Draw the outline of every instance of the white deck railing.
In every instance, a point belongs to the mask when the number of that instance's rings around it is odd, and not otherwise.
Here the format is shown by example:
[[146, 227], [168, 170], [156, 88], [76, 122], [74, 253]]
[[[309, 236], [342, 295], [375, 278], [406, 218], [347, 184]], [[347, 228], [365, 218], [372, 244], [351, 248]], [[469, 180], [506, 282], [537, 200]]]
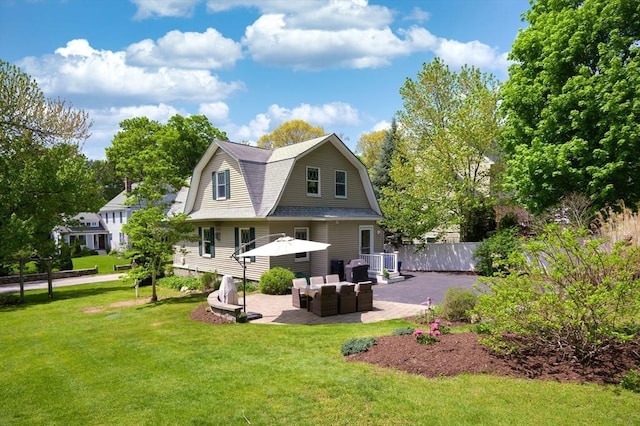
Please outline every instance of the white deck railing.
[[360, 254], [358, 257], [368, 263], [369, 267], [369, 273], [383, 274], [383, 269], [385, 269], [390, 273], [397, 272], [397, 253], [376, 253], [372, 254]]

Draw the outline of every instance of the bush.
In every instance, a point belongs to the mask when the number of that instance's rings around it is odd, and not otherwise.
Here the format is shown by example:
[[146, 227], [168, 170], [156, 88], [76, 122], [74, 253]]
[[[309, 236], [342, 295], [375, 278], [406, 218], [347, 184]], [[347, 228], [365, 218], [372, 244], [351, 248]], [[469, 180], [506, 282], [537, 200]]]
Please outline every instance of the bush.
[[638, 393], [640, 393], [640, 370], [630, 370], [623, 378], [621, 381], [620, 386], [625, 389]]
[[422, 312], [418, 314], [414, 317], [414, 321], [420, 324], [430, 324], [434, 322], [439, 317], [443, 316], [443, 311], [441, 305], [430, 305]]
[[414, 332], [414, 328], [412, 327], [407, 326], [407, 327], [398, 328], [393, 331], [392, 335], [397, 336], [405, 335], [409, 335], [413, 333]]
[[290, 291], [295, 274], [288, 269], [280, 267], [275, 267], [263, 273], [259, 281], [258, 287], [260, 292], [264, 294], [279, 295], [287, 294]]
[[216, 270], [215, 272], [207, 272], [203, 273], [200, 277], [201, 284], [203, 289], [209, 289], [218, 290], [220, 286], [220, 280], [219, 275]]
[[458, 287], [455, 287], [447, 289], [442, 306], [442, 316], [450, 321], [457, 321], [470, 322], [473, 309], [475, 308], [477, 297], [473, 291], [468, 289]]
[[343, 356], [365, 352], [371, 347], [377, 343], [375, 338], [371, 337], [365, 338], [354, 338], [350, 339], [343, 343], [341, 350]]
[[181, 290], [184, 286], [192, 290], [203, 290], [201, 279], [174, 275], [161, 278], [156, 282], [159, 286], [176, 290]]
[[483, 276], [491, 276], [497, 273], [505, 271], [505, 266], [508, 261], [509, 257], [520, 249], [520, 243], [517, 234], [517, 228], [505, 228], [500, 230], [490, 237], [481, 242], [473, 253], [476, 260], [476, 271]]
[[487, 285], [487, 292], [479, 297], [475, 312], [483, 319], [490, 319], [498, 336], [505, 331], [527, 336], [530, 344], [559, 350], [585, 364], [597, 357], [601, 350], [613, 341], [629, 340], [630, 336], [624, 334], [624, 325], [637, 321], [637, 314], [640, 310], [640, 246], [622, 242], [612, 245], [606, 245], [604, 240], [588, 238], [586, 231], [563, 229], [554, 224], [547, 226], [542, 234], [524, 245], [524, 254], [512, 258], [508, 275], [480, 278], [481, 282]]

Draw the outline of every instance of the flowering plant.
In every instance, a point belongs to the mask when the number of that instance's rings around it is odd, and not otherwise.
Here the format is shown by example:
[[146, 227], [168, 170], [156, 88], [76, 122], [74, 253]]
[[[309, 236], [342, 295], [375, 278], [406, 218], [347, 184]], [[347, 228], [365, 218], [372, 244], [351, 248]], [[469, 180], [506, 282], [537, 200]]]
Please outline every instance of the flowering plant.
[[437, 337], [441, 335], [449, 332], [450, 323], [447, 324], [449, 326], [441, 325], [441, 320], [437, 317], [430, 326], [429, 330], [426, 332], [421, 328], [415, 330], [412, 334], [416, 337], [416, 341], [421, 344], [430, 344], [434, 343], [438, 341]]

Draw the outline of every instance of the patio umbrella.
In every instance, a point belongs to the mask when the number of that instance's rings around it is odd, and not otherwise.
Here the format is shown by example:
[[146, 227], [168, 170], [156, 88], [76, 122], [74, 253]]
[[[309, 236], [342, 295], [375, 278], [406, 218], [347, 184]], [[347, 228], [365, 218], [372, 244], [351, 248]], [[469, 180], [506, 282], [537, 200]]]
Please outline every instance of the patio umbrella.
[[302, 240], [287, 236], [283, 236], [271, 242], [259, 247], [237, 255], [239, 257], [245, 257], [264, 256], [268, 257], [285, 255], [299, 253], [324, 250], [332, 244], [329, 244], [306, 240]]
[[[307, 240], [302, 240], [287, 236], [284, 234], [277, 234], [281, 236], [275, 240], [262, 246], [256, 248], [243, 253], [235, 253], [231, 256], [239, 262], [238, 258], [243, 257], [243, 304], [245, 314], [246, 312], [246, 257], [262, 256], [269, 257], [286, 255], [298, 253], [324, 250], [332, 244], [323, 243]], [[275, 236], [275, 234], [261, 237], [243, 245], [243, 248], [259, 239]], [[262, 317], [258, 313], [256, 318]]]

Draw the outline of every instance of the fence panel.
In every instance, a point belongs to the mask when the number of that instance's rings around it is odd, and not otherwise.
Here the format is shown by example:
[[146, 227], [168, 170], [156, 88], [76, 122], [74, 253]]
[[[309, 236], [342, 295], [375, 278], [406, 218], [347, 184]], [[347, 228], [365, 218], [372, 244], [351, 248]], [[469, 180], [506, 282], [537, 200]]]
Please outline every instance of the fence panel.
[[407, 245], [401, 246], [398, 250], [398, 261], [402, 261], [402, 269], [410, 271], [437, 271], [460, 272], [471, 272], [475, 271], [476, 260], [473, 256], [474, 250], [479, 246], [480, 242], [466, 242], [464, 243], [436, 243], [426, 244], [423, 250], [416, 251], [418, 246], [412, 245]]

